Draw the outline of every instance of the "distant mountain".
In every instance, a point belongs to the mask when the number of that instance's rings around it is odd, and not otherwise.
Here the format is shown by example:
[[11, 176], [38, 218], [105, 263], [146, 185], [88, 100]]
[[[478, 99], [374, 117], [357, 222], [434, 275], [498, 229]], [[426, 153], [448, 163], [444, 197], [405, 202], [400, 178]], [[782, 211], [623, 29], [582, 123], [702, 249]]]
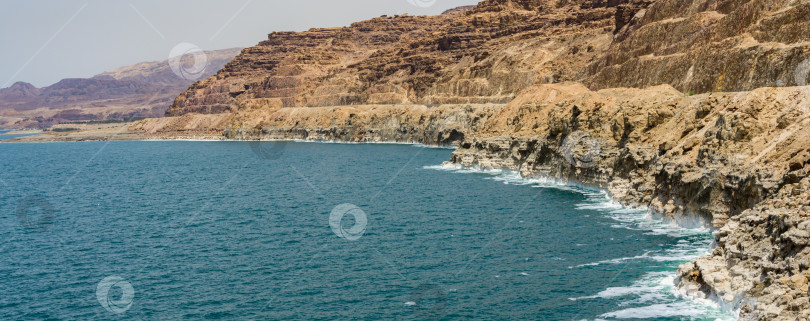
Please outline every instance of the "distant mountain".
[[[123, 67], [97, 75], [92, 79], [112, 79], [124, 81], [131, 81], [147, 83], [154, 85], [171, 86], [180, 85], [187, 87], [192, 84], [195, 80], [188, 80], [177, 76], [172, 69], [168, 61], [159, 61], [157, 62], [145, 62]], [[241, 48], [235, 48], [205, 52], [208, 64], [204, 72], [200, 73], [198, 79], [213, 75], [227, 63], [240, 53]], [[182, 64], [187, 68], [191, 68], [194, 61], [191, 59], [183, 59]]]
[[0, 89], [0, 128], [41, 128], [60, 123], [82, 121], [114, 120], [141, 117], [162, 117], [174, 98], [188, 88], [197, 78], [203, 79], [214, 74], [242, 50], [236, 48], [205, 52], [204, 65], [193, 66], [196, 61], [190, 56], [185, 56], [178, 60], [180, 69], [196, 71], [195, 66], [201, 70], [193, 74], [198, 77], [181, 77], [174, 72], [168, 60], [163, 61], [139, 63], [99, 74], [91, 78], [64, 79], [48, 87], [38, 88], [31, 84], [23, 82], [17, 82], [8, 88]]
[[39, 95], [39, 89], [33, 85], [29, 83], [21, 82], [15, 82], [10, 88], [0, 89], [0, 96], [4, 97], [8, 99], [24, 99], [35, 96]]

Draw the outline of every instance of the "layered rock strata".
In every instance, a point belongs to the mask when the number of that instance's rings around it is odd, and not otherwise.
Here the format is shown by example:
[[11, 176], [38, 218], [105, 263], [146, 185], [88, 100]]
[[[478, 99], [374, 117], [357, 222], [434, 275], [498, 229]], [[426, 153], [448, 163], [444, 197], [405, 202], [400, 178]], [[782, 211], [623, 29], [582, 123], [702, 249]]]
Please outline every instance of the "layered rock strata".
[[661, 84], [670, 84], [680, 91], [699, 93], [718, 91], [736, 91], [751, 90], [761, 87], [808, 85], [807, 72], [810, 67], [810, 2], [793, 0], [658, 0], [637, 13], [617, 34], [609, 49], [599, 60], [588, 67], [588, 78], [582, 81], [593, 89], [620, 87], [633, 87], [640, 88]]
[[278, 32], [270, 34], [267, 40], [244, 51], [216, 75], [193, 85], [175, 101], [167, 114], [234, 112], [238, 106], [257, 100], [270, 100], [285, 107], [303, 107], [378, 104], [426, 104], [505, 103], [514, 98], [517, 93], [535, 83], [549, 83], [583, 78], [586, 64], [597, 62], [598, 55], [607, 50], [617, 25], [627, 23], [630, 16], [648, 3], [643, 1], [618, 0], [614, 1], [578, 0], [562, 1], [529, 0], [486, 0], [475, 6], [452, 10], [437, 16], [407, 16], [381, 17], [338, 28], [314, 29], [304, 32]]
[[410, 16], [380, 17], [339, 28], [312, 29], [305, 32], [278, 32], [270, 34], [267, 40], [244, 51], [216, 75], [195, 84], [175, 100], [167, 114], [234, 112], [235, 107], [255, 99], [271, 99], [286, 107], [399, 104], [507, 103], [522, 90], [534, 84], [578, 81], [593, 89], [624, 87], [644, 88], [666, 83], [683, 92], [745, 91], [763, 87], [806, 85], [810, 63], [810, 2], [794, 0], [621, 0], [609, 1], [587, 0], [486, 0], [473, 7], [465, 7], [436, 16]]

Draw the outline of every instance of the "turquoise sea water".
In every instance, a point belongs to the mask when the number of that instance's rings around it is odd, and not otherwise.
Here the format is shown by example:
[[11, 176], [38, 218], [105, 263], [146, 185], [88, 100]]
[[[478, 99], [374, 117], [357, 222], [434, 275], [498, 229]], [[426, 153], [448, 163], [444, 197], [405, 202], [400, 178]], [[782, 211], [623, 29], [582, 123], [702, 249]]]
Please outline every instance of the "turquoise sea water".
[[673, 320], [731, 319], [714, 307], [676, 297], [671, 285], [676, 266], [710, 250], [711, 234], [706, 230], [685, 230], [648, 218], [643, 211], [625, 209], [609, 202], [603, 193], [539, 181], [524, 180], [509, 172], [475, 170], [442, 166], [452, 151], [417, 146], [298, 143], [260, 145], [234, 142], [88, 142], [84, 143], [0, 144], [0, 319], [118, 319], [151, 320], [184, 319], [402, 320], [521, 319], [539, 320], [628, 319]]

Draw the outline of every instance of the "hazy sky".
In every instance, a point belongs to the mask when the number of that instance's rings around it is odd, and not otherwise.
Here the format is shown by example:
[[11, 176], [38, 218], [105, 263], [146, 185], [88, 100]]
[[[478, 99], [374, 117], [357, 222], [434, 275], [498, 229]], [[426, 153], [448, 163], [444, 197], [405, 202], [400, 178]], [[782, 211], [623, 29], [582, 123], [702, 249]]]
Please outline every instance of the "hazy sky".
[[50, 85], [63, 78], [90, 77], [101, 72], [143, 61], [157, 61], [167, 59], [172, 48], [181, 43], [192, 43], [205, 50], [252, 46], [261, 41], [272, 31], [290, 30], [299, 31], [315, 27], [345, 26], [352, 22], [387, 14], [437, 14], [447, 9], [463, 5], [475, 4], [479, 0], [140, 0], [136, 1], [102, 0], [0, 0], [0, 88], [7, 87], [17, 81], [27, 81], [39, 87]]

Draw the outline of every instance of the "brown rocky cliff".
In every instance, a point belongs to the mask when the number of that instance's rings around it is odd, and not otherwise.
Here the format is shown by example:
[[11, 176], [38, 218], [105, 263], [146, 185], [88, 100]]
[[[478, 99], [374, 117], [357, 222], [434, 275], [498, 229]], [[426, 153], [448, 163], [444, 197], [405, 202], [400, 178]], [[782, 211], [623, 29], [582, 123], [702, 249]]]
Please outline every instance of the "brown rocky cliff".
[[635, 16], [617, 35], [609, 50], [595, 63], [589, 66], [589, 76], [585, 82], [590, 88], [633, 87], [641, 88], [661, 84], [669, 84], [683, 92], [737, 91], [769, 86], [790, 86], [807, 84], [807, 72], [800, 78], [795, 73], [810, 57], [810, 6], [806, 1], [772, 0], [658, 0]]
[[167, 114], [178, 115], [190, 112], [212, 113], [236, 110], [237, 106], [250, 99], [271, 98], [288, 107], [376, 104], [507, 103], [521, 90], [533, 84], [580, 80], [592, 89], [623, 87], [641, 88], [668, 83], [682, 92], [739, 91], [768, 86], [788, 86], [806, 83], [807, 79], [798, 79], [794, 72], [805, 64], [810, 48], [810, 3], [785, 0], [689, 0], [582, 0], [578, 1], [486, 0], [471, 8], [452, 10], [443, 15], [428, 17], [401, 16], [376, 18], [341, 28], [315, 29], [301, 33], [287, 32], [274, 33], [265, 41], [245, 51], [217, 75], [194, 85], [177, 99]]
[[314, 29], [301, 33], [290, 32], [272, 33], [266, 41], [247, 49], [216, 75], [194, 85], [177, 99], [167, 114], [234, 112], [251, 99], [271, 99], [286, 107], [382, 104], [507, 103], [521, 90], [535, 83], [547, 83], [579, 79], [585, 75], [582, 66], [593, 62], [609, 45], [617, 21], [616, 14], [622, 8], [623, 15], [639, 9], [628, 5], [637, 2], [627, 1], [585, 1], [487, 0], [474, 7], [449, 11], [445, 15], [380, 17], [342, 28]]
[[287, 106], [298, 106], [336, 104], [352, 101], [351, 93], [346, 91], [356, 81], [357, 75], [347, 77], [334, 74], [352, 64], [367, 58], [378, 49], [388, 46], [403, 39], [431, 32], [446, 21], [449, 16], [429, 17], [398, 16], [394, 17], [381, 17], [340, 28], [312, 29], [305, 32], [275, 32], [258, 45], [245, 50], [216, 75], [193, 85], [175, 101], [167, 115], [175, 115], [191, 112], [218, 112], [232, 109], [230, 104], [256, 98], [271, 98]]

